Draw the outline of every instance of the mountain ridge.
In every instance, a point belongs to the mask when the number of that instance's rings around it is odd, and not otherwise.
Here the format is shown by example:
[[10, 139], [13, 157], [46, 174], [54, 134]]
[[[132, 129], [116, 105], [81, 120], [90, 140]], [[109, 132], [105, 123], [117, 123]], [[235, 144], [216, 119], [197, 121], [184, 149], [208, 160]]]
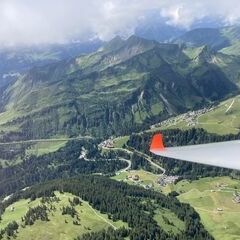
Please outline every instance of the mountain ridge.
[[[17, 126], [18, 131], [14, 134], [33, 138], [42, 137], [46, 134], [50, 136], [58, 133], [67, 135], [78, 134], [103, 135], [122, 134], [139, 129], [166, 117], [172, 114], [176, 114], [223, 98], [233, 94], [239, 90], [234, 82], [229, 80], [219, 66], [212, 62], [215, 52], [204, 46], [193, 59], [187, 55], [184, 47], [174, 44], [162, 44], [133, 36], [126, 40], [115, 38], [111, 44], [115, 41], [120, 42], [116, 49], [104, 48], [94, 53], [40, 67], [33, 68], [23, 77], [19, 79], [3, 93], [2, 110], [15, 112], [15, 117], [3, 124], [2, 129]], [[12, 134], [3, 131], [2, 138]], [[41, 128], [41, 134], [37, 134], [35, 130]], [[34, 121], [29, 117], [32, 112]], [[108, 130], [104, 133], [103, 129]]]

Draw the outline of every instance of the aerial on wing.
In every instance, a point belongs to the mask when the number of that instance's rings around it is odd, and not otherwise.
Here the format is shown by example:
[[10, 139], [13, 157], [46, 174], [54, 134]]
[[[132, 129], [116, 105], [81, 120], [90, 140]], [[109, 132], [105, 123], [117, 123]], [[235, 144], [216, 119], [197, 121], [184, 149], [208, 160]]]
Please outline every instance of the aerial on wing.
[[160, 156], [191, 162], [220, 167], [238, 170], [240, 170], [240, 140], [238, 140], [223, 142], [205, 144], [184, 146], [178, 147], [170, 147], [168, 148], [164, 147], [162, 134], [155, 134], [153, 137], [150, 148], [150, 151], [155, 154]]

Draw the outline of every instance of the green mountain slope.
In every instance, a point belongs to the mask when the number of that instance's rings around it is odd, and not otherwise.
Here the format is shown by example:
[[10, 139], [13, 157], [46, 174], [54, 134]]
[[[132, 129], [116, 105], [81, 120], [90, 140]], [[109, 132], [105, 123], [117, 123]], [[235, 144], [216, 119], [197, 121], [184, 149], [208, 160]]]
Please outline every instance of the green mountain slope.
[[[54, 192], [54, 197], [36, 198], [35, 200], [25, 199], [19, 200], [8, 206], [2, 216], [2, 220], [0, 224], [1, 230], [7, 227], [9, 223], [15, 221], [19, 226], [15, 239], [45, 239], [43, 238], [55, 240], [61, 239], [72, 240], [81, 235], [91, 232], [95, 232], [112, 227], [116, 228], [127, 227], [127, 224], [120, 221], [114, 222], [110, 219], [108, 219], [107, 215], [101, 213], [90, 206], [88, 202], [81, 200], [77, 196], [67, 193]], [[30, 208], [35, 209], [41, 207], [45, 206], [49, 209], [47, 211], [48, 219], [39, 218], [35, 221], [33, 220], [30, 225], [28, 216]], [[71, 212], [63, 214], [63, 208], [74, 209], [71, 216]], [[79, 204], [72, 204], [74, 200], [78, 199]], [[42, 212], [44, 212], [44, 208], [42, 208]], [[8, 234], [4, 234], [4, 236]]]
[[240, 41], [236, 41], [235, 43], [230, 46], [226, 47], [222, 49], [221, 48], [221, 52], [225, 54], [239, 56], [240, 54]]
[[20, 76], [33, 67], [45, 65], [50, 63], [59, 61], [63, 59], [70, 58], [77, 56], [81, 54], [85, 54], [96, 51], [103, 43], [97, 39], [93, 41], [85, 42], [77, 42], [62, 44], [51, 44], [31, 46], [14, 47], [4, 48], [0, 48], [0, 94], [3, 89]]
[[1, 127], [3, 140], [21, 138], [44, 138], [58, 134], [71, 135], [83, 134], [103, 136], [115, 134], [125, 134], [148, 126], [156, 121], [202, 105], [206, 103], [221, 99], [238, 91], [235, 79], [229, 79], [222, 70], [220, 65], [215, 63], [216, 54], [207, 48], [197, 49], [186, 49], [173, 44], [162, 44], [132, 36], [126, 41], [116, 38], [111, 41], [102, 49], [89, 55], [82, 56], [41, 67], [33, 68], [25, 77], [20, 78], [3, 93], [2, 102], [2, 123]]

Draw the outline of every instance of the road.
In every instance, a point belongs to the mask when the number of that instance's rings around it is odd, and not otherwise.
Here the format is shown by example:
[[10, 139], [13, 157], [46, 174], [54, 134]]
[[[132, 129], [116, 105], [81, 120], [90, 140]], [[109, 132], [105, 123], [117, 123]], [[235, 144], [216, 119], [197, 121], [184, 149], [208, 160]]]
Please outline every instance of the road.
[[81, 136], [83, 137], [67, 138], [59, 138], [45, 139], [41, 139], [25, 140], [21, 141], [5, 142], [0, 142], [0, 145], [12, 145], [17, 144], [30, 143], [47, 142], [51, 142], [68, 141], [78, 140], [87, 139], [92, 139], [92, 137], [90, 136]]
[[124, 161], [128, 163], [128, 166], [125, 168], [119, 171], [121, 172], [125, 172], [131, 169], [131, 163], [132, 165], [131, 161], [123, 158], [119, 158], [120, 161]]
[[84, 201], [84, 203], [86, 203], [91, 210], [92, 208], [92, 210], [95, 214], [97, 216], [102, 219], [102, 220], [108, 224], [115, 229], [113, 230], [115, 230], [118, 228], [115, 226], [109, 221], [98, 213], [88, 202]]
[[233, 99], [233, 100], [225, 112], [226, 113], [230, 110], [233, 105], [235, 101], [235, 99]]
[[[103, 159], [101, 160], [108, 161], [122, 161], [127, 162], [128, 166], [125, 168], [119, 170], [119, 172], [125, 172], [129, 170], [130, 168], [131, 170], [131, 163], [132, 165], [131, 161], [123, 158], [118, 158], [120, 159]], [[90, 159], [84, 158], [85, 161], [91, 161], [95, 162], [97, 160], [93, 159]]]
[[[11, 145], [29, 143], [50, 142], [69, 141], [85, 139], [92, 139], [92, 137], [90, 136], [79, 136], [81, 137], [70, 138], [64, 137], [66, 138], [61, 138], [43, 139], [36, 139], [19, 141], [7, 142], [0, 142], [0, 146], [3, 145]], [[141, 152], [134, 149], [134, 152], [140, 156], [145, 158], [150, 164], [163, 172], [162, 174], [165, 174], [166, 170], [151, 160], [151, 158], [147, 155]], [[127, 150], [129, 149], [119, 148], [109, 148], [103, 147], [103, 149], [110, 150], [116, 150], [123, 151], [131, 155], [133, 154], [133, 151]], [[130, 169], [131, 167], [131, 161], [123, 158], [122, 158], [118, 160], [124, 161], [128, 163], [128, 166], [125, 168], [120, 171], [126, 171]]]
[[[144, 158], [153, 166], [162, 171], [162, 174], [160, 175], [164, 175], [166, 171], [165, 169], [156, 163], [152, 161], [151, 157], [146, 154], [143, 153], [135, 149], [134, 148], [134, 152], [140, 156]], [[132, 155], [133, 153], [133, 151], [128, 150], [130, 149], [120, 148], [109, 148], [103, 147], [103, 149], [108, 150], [113, 150], [124, 151], [129, 154]]]
[[146, 154], [139, 151], [135, 149], [134, 151], [140, 156], [144, 157], [150, 164], [158, 169], [160, 169], [162, 172], [161, 176], [162, 175], [164, 175], [166, 171], [166, 169], [165, 169], [156, 163], [152, 161], [151, 157]]

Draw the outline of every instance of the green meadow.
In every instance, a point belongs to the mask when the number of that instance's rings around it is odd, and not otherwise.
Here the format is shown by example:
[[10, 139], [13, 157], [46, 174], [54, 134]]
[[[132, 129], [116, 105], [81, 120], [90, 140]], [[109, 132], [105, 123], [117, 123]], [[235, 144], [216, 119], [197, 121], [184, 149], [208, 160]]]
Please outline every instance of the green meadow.
[[235, 203], [233, 199], [233, 194], [236, 190], [240, 192], [240, 180], [234, 180], [228, 177], [216, 177], [214, 178], [202, 178], [202, 179], [190, 182], [185, 180], [179, 182], [175, 185], [170, 185], [169, 188], [170, 191], [176, 191], [180, 194], [178, 197], [180, 201], [188, 203], [195, 208], [195, 209], [200, 215], [202, 222], [206, 228], [212, 235], [216, 240], [233, 240], [240, 239], [240, 220], [239, 216], [240, 212], [240, 204]]

